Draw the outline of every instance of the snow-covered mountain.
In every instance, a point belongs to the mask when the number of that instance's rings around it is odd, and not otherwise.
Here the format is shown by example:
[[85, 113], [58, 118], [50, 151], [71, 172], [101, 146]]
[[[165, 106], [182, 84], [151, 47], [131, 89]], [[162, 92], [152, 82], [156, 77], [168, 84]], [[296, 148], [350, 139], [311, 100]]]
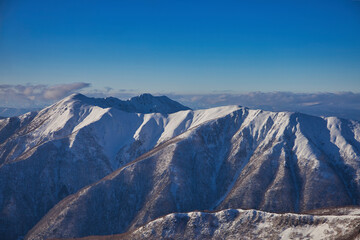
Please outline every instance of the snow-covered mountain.
[[78, 237], [121, 233], [135, 229], [156, 218], [176, 212], [188, 212], [196, 210], [221, 210], [229, 208], [250, 208], [275, 212], [300, 212], [318, 208], [360, 204], [360, 122], [335, 118], [322, 118], [296, 113], [251, 110], [237, 106], [229, 106], [193, 111], [165, 97], [156, 97], [146, 94], [124, 101], [113, 98], [96, 99], [77, 94], [70, 96], [47, 108], [35, 113], [30, 113], [17, 117], [0, 120], [0, 235], [7, 239], [13, 239], [26, 234], [31, 227], [38, 223], [27, 236], [28, 240], [61, 237]]
[[[146, 94], [124, 101], [113, 98], [100, 99], [90, 98], [80, 94], [74, 94], [49, 107], [37, 112], [33, 112], [17, 117], [0, 120], [0, 235], [7, 239], [15, 239], [18, 235], [23, 235], [52, 207], [64, 197], [75, 192], [81, 188], [98, 180], [161, 143], [179, 134], [192, 127], [214, 118], [223, 116], [234, 110], [236, 106], [209, 110], [193, 111], [165, 97], [156, 97]], [[147, 112], [158, 111], [153, 113]]]
[[239, 239], [247, 240], [260, 239], [308, 239], [321, 240], [360, 239], [360, 208], [355, 209], [347, 209], [347, 215], [319, 215], [293, 214], [289, 213], [281, 214], [270, 213], [256, 210], [229, 209], [216, 212], [202, 212], [174, 213], [161, 217], [146, 224], [132, 231], [121, 234], [106, 236], [91, 236], [77, 240], [134, 240], [147, 239], [151, 240], [164, 239]]
[[360, 211], [356, 209], [357, 215], [335, 216], [321, 216], [292, 214], [288, 213], [284, 214], [278, 214], [270, 213], [254, 210], [229, 209], [213, 213], [196, 212], [192, 212], [184, 214], [178, 213], [174, 213], [155, 220], [125, 235], [119, 235], [119, 239], [192, 239], [242, 239], [246, 240], [261, 239], [305, 239], [324, 240], [355, 239], [360, 238]]

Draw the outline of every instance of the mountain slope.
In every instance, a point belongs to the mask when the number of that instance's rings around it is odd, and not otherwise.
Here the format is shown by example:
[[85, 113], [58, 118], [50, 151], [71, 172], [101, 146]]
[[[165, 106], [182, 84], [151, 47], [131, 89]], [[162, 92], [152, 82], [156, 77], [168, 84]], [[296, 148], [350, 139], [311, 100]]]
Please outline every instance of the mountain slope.
[[144, 225], [132, 231], [119, 235], [86, 237], [78, 240], [105, 240], [109, 239], [114, 240], [139, 239], [308, 239], [324, 240], [355, 239], [360, 238], [360, 213], [358, 209], [352, 210], [359, 214], [339, 216], [331, 215], [321, 216], [292, 214], [288, 213], [284, 214], [276, 214], [253, 210], [228, 209], [213, 213], [203, 212], [175, 213], [161, 217]]
[[[212, 119], [226, 115], [238, 108], [236, 106], [197, 111], [193, 111], [165, 97], [154, 97], [147, 94], [124, 101], [113, 98], [100, 99], [90, 98], [80, 94], [74, 94], [49, 107], [37, 112], [28, 113], [21, 116], [0, 120], [0, 235], [5, 239], [15, 239], [19, 236], [25, 235], [30, 228], [36, 224], [46, 212], [67, 195], [74, 193], [81, 188], [98, 180], [161, 143], [181, 133], [190, 128]], [[149, 111], [162, 111], [152, 113]]]
[[192, 127], [185, 132], [159, 145], [152, 150], [97, 182], [66, 198], [49, 211], [29, 233], [26, 239], [35, 239], [65, 237], [80, 237], [92, 235], [104, 235], [127, 232], [161, 216], [175, 212], [187, 212], [197, 210], [220, 210], [228, 208], [251, 208], [274, 212], [300, 212], [318, 208], [351, 205], [358, 205], [360, 201], [360, 163], [359, 158], [360, 126], [359, 122], [335, 118], [320, 118], [297, 113], [279, 113], [239, 108], [225, 115]]

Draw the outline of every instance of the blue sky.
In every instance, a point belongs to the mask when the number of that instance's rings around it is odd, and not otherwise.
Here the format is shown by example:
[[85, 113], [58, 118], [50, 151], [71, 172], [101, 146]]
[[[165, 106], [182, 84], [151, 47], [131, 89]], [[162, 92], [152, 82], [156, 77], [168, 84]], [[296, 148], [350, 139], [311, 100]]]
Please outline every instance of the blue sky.
[[221, 91], [236, 92], [262, 91], [323, 92], [348, 91], [360, 92], [360, 2], [351, 0], [301, 1], [167, 1], [152, 0], [148, 1], [96, 1], [92, 0], [76, 1], [49, 1], [3, 0], [0, 6], [0, 84], [42, 85], [70, 84], [76, 82], [83, 82], [91, 84], [88, 90], [110, 88], [141, 92], [166, 93], [211, 93]]

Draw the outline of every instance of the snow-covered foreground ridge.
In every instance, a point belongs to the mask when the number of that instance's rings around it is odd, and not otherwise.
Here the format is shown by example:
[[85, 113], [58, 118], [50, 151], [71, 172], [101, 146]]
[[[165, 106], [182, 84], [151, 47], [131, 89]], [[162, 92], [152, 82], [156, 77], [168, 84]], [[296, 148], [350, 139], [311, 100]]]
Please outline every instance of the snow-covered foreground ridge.
[[29, 239], [52, 237], [77, 237], [121, 233], [166, 214], [177, 212], [234, 208], [251, 208], [277, 212], [299, 212], [316, 208], [360, 204], [360, 122], [334, 118], [320, 118], [297, 113], [269, 112], [232, 106], [193, 111], [165, 97], [155, 97], [145, 94], [127, 101], [112, 98], [96, 99], [77, 94], [70, 96], [43, 110], [17, 117], [0, 120], [0, 235], [7, 239], [14, 239], [25, 234], [42, 218], [28, 235]]
[[155, 146], [193, 127], [215, 118], [225, 116], [239, 107], [233, 106], [206, 110], [194, 111], [166, 97], [154, 97], [148, 94], [144, 94], [126, 101], [110, 98], [103, 99], [89, 98], [80, 94], [74, 94], [38, 112], [32, 112], [20, 116], [0, 120], [0, 236], [5, 236], [5, 239], [14, 239], [19, 235], [23, 235], [52, 207], [63, 198], [79, 189], [100, 179], [130, 161], [150, 150]]
[[289, 213], [283, 214], [277, 214], [254, 210], [228, 209], [212, 213], [206, 212], [173, 213], [154, 220], [136, 229], [123, 234], [103, 236], [90, 236], [76, 240], [103, 240], [168, 239], [250, 239], [282, 239], [286, 240], [291, 239], [312, 239], [319, 240], [360, 239], [360, 208], [351, 210], [348, 215], [327, 215], [323, 216], [317, 215], [293, 214]]

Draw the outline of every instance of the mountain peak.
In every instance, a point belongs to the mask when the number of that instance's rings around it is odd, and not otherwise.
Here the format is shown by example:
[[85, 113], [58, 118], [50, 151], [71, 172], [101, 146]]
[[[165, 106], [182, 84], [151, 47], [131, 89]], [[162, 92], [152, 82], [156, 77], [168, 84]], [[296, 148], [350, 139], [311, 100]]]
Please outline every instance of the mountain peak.
[[[164, 98], [166, 96], [153, 96], [152, 94], [148, 93], [144, 93], [137, 96], [131, 98], [126, 101], [133, 102], [146, 104], [150, 104], [148, 103], [152, 102], [156, 101], [156, 99]], [[171, 101], [173, 101], [172, 100], [166, 97], [168, 99]]]
[[127, 108], [131, 111], [146, 113], [158, 112], [161, 113], [172, 113], [183, 110], [189, 110], [191, 109], [165, 96], [154, 96], [148, 93], [145, 93], [127, 100], [125, 104]]
[[70, 99], [77, 100], [83, 100], [89, 98], [84, 95], [80, 93], [74, 93], [64, 98], [65, 101], [65, 99], [68, 100], [72, 100]]
[[144, 94], [140, 94], [139, 96], [132, 97], [135, 98], [140, 98], [147, 99], [145, 98], [151, 99], [149, 98], [154, 98], [154, 96], [152, 94], [148, 93], [142, 93]]
[[99, 105], [96, 102], [96, 100], [99, 100], [100, 98], [99, 99], [95, 98], [88, 97], [82, 94], [78, 93], [74, 93], [70, 95], [59, 101], [62, 102], [68, 102], [79, 101], [83, 103], [85, 103], [91, 105]]
[[136, 96], [124, 101], [114, 97], [100, 98], [91, 98], [79, 93], [74, 93], [67, 97], [62, 100], [63, 102], [72, 101], [80, 101], [86, 104], [91, 105], [97, 106], [103, 108], [116, 108], [127, 112], [146, 113], [162, 113], [167, 114], [177, 112], [183, 110], [191, 110], [191, 109], [165, 96], [154, 96], [148, 93], [146, 93]]

